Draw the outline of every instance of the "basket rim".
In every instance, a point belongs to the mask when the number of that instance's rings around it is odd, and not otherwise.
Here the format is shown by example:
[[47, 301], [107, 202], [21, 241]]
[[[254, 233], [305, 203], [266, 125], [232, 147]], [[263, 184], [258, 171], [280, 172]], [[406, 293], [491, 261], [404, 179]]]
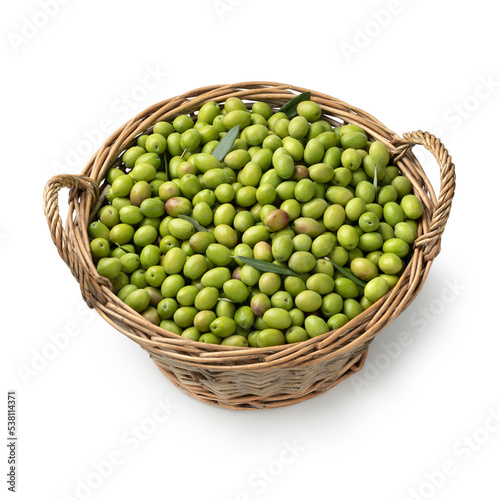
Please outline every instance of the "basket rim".
[[[187, 339], [149, 323], [149, 328], [158, 334], [148, 338], [121, 328], [107, 316], [109, 304], [115, 306], [112, 310], [121, 308], [131, 320], [142, 321], [142, 316], [122, 302], [111, 289], [105, 278], [100, 279], [91, 257], [89, 247], [83, 245], [88, 239], [86, 231], [93, 206], [97, 201], [80, 187], [73, 191], [67, 223], [70, 227], [70, 235], [74, 236], [79, 232], [80, 243], [76, 249], [83, 261], [87, 265], [100, 293], [94, 295], [86, 289], [87, 303], [93, 307], [115, 328], [151, 352], [160, 349], [167, 356], [188, 362], [197, 361], [201, 366], [227, 370], [255, 369], [262, 366], [271, 368], [276, 360], [283, 360], [283, 353], [288, 353], [292, 360], [307, 354], [313, 363], [334, 339], [346, 338], [348, 342], [333, 351], [336, 356], [342, 356], [362, 347], [407, 307], [418, 293], [429, 271], [433, 258], [424, 263], [424, 249], [414, 249], [402, 275], [392, 290], [342, 327], [299, 343], [268, 347], [241, 347], [206, 344]], [[209, 100], [224, 102], [228, 96], [235, 96], [252, 103], [251, 97], [259, 96], [257, 100], [273, 102], [292, 97], [300, 92], [311, 91], [311, 100], [318, 102], [325, 112], [327, 119], [331, 116], [346, 123], [354, 123], [363, 127], [371, 138], [382, 141], [389, 149], [401, 171], [409, 173], [412, 187], [419, 186], [420, 192], [428, 195], [428, 202], [424, 205], [425, 218], [418, 222], [419, 237], [426, 236], [431, 226], [432, 213], [425, 207], [435, 207], [437, 200], [433, 187], [418, 160], [407, 146], [402, 146], [403, 139], [371, 115], [336, 98], [313, 90], [282, 83], [254, 81], [201, 87], [151, 105], [118, 128], [103, 144], [84, 167], [81, 174], [96, 183], [102, 196], [106, 173], [136, 138], [150, 129], [156, 121], [180, 114]], [[397, 314], [386, 319], [384, 306], [395, 299], [406, 300], [401, 309], [396, 308]], [[244, 358], [250, 356], [257, 360], [248, 364], [219, 364], [234, 358]], [[175, 352], [175, 346], [194, 347], [198, 354]], [[360, 326], [364, 325], [364, 332], [352, 340], [348, 334]], [[78, 212], [80, 223], [76, 225], [71, 223], [71, 209]], [[417, 286], [413, 286], [416, 276], [421, 278]], [[409, 170], [409, 165], [416, 169], [415, 173]], [[371, 330], [381, 321], [376, 331]], [[408, 297], [408, 289], [413, 296]]]

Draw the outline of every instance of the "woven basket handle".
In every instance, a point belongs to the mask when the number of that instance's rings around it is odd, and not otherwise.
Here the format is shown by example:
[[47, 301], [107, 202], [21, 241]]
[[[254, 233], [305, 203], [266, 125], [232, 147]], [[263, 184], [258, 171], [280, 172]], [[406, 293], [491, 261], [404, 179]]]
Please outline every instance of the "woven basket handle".
[[416, 132], [404, 133], [402, 138], [393, 144], [399, 149], [396, 159], [400, 158], [410, 149], [415, 145], [423, 145], [436, 159], [440, 169], [440, 190], [438, 199], [433, 211], [430, 224], [426, 232], [416, 239], [414, 244], [416, 248], [421, 247], [424, 253], [424, 260], [428, 261], [436, 257], [440, 250], [441, 237], [444, 231], [451, 209], [451, 205], [455, 190], [455, 167], [447, 150], [438, 138], [428, 132], [419, 131]]
[[60, 255], [80, 284], [82, 295], [90, 308], [96, 297], [102, 296], [101, 286], [110, 287], [110, 281], [98, 275], [94, 275], [89, 272], [89, 267], [78, 247], [78, 236], [67, 227], [65, 229], [59, 212], [58, 199], [59, 191], [63, 188], [70, 188], [69, 201], [82, 202], [85, 196], [90, 196], [92, 205], [99, 199], [99, 188], [93, 179], [82, 175], [75, 175], [63, 174], [52, 177], [46, 185], [43, 194], [43, 202], [44, 212], [49, 226], [52, 239]]

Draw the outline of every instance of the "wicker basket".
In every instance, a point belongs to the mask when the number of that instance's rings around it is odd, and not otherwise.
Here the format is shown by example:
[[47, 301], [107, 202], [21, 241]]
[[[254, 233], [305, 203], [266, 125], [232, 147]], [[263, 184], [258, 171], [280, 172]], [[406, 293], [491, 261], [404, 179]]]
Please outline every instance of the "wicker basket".
[[[371, 139], [381, 141], [389, 148], [395, 165], [410, 179], [415, 193], [422, 201], [424, 210], [411, 258], [397, 285], [385, 296], [342, 328], [300, 343], [268, 348], [242, 348], [208, 344], [187, 340], [152, 324], [122, 302], [113, 291], [109, 280], [99, 275], [91, 257], [87, 228], [102, 203], [108, 169], [121, 164], [120, 156], [124, 150], [135, 144], [138, 136], [149, 131], [158, 120], [171, 121], [178, 114], [192, 114], [206, 101], [224, 102], [228, 97], [238, 97], [251, 105], [253, 101], [262, 100], [277, 109], [295, 95], [308, 90], [290, 85], [270, 82], [247, 82], [228, 85], [216, 85], [197, 89], [153, 105], [122, 126], [110, 136], [85, 167], [80, 175], [58, 175], [49, 180], [44, 191], [44, 209], [53, 240], [60, 255], [80, 284], [82, 295], [88, 306], [95, 309], [111, 325], [145, 349], [165, 376], [189, 395], [206, 403], [239, 410], [282, 407], [306, 400], [326, 391], [362, 368], [370, 343], [378, 333], [408, 307], [423, 285], [433, 261], [440, 251], [440, 241], [449, 215], [455, 188], [455, 170], [451, 158], [439, 139], [428, 133], [419, 131], [405, 134], [401, 138], [369, 114], [330, 96], [312, 91], [312, 99], [321, 106], [325, 119], [336, 126], [346, 123], [356, 124], [364, 128]], [[434, 155], [440, 168], [440, 192], [437, 198], [421, 166], [410, 149], [417, 144], [422, 145]], [[65, 187], [69, 188], [69, 214], [64, 228], [58, 209], [58, 191]]]

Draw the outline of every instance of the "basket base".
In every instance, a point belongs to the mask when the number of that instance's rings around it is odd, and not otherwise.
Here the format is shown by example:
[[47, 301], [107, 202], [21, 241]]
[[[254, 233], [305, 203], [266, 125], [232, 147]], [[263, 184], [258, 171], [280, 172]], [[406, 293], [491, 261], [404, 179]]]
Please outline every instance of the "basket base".
[[174, 385], [190, 396], [198, 400], [211, 405], [234, 410], [250, 410], [278, 408], [288, 406], [302, 402], [324, 393], [357, 372], [361, 370], [365, 362], [368, 352], [367, 348], [365, 351], [349, 360], [335, 378], [331, 378], [320, 381], [304, 390], [293, 394], [271, 394], [266, 396], [246, 395], [236, 396], [229, 399], [224, 399], [215, 395], [198, 384], [188, 384], [179, 380], [175, 373], [162, 363], [159, 363], [157, 359], [152, 358], [159, 369]]

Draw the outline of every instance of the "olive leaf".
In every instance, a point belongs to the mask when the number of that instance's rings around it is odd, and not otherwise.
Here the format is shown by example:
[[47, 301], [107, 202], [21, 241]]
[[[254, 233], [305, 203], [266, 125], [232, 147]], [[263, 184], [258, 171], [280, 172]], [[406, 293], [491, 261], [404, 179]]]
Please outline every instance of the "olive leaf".
[[287, 267], [283, 267], [279, 265], [269, 262], [258, 259], [248, 257], [238, 256], [233, 257], [239, 259], [244, 263], [260, 271], [273, 273], [290, 276], [297, 276], [297, 274], [292, 271]]
[[378, 190], [377, 181], [377, 169], [375, 166], [374, 173], [373, 186], [375, 191], [375, 195], [377, 198], [377, 188]]
[[284, 112], [290, 120], [297, 115], [297, 105], [301, 102], [305, 101], [310, 100], [311, 96], [311, 92], [308, 91], [297, 95], [294, 97], [280, 108], [278, 112]]
[[346, 277], [358, 285], [362, 287], [365, 287], [367, 283], [361, 280], [357, 277], [350, 271], [327, 257], [323, 257], [327, 260], [331, 262], [334, 267]]
[[222, 139], [216, 147], [212, 153], [212, 155], [220, 161], [224, 161], [223, 160], [227, 153], [231, 150], [238, 135], [240, 128], [239, 124], [230, 129], [227, 133]]
[[204, 227], [195, 219], [194, 218], [184, 214], [179, 214], [178, 217], [179, 218], [183, 219], [191, 223], [195, 228], [196, 229], [201, 232], [208, 232], [208, 230]]

